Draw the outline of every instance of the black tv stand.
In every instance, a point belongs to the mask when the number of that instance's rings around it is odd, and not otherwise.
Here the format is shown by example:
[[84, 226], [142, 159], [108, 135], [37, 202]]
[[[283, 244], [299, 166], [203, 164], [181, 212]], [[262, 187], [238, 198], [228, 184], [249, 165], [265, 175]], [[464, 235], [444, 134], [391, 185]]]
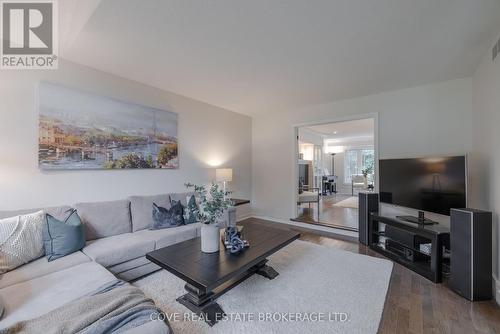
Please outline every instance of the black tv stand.
[[396, 216], [397, 219], [412, 223], [420, 225], [431, 225], [438, 224], [438, 222], [425, 218], [423, 220], [417, 217], [413, 216]]
[[[449, 228], [442, 224], [424, 225], [417, 226], [393, 216], [382, 216], [375, 212], [371, 212], [368, 227], [368, 242], [370, 249], [375, 251], [414, 271], [435, 283], [442, 283], [443, 250], [444, 246], [449, 244], [449, 237], [450, 233]], [[410, 233], [422, 239], [427, 239], [431, 245], [429, 253], [420, 248], [420, 245], [410, 245], [398, 239], [386, 234], [386, 225], [405, 233]], [[412, 259], [408, 259], [406, 252], [413, 254]], [[397, 252], [398, 247], [404, 252]]]

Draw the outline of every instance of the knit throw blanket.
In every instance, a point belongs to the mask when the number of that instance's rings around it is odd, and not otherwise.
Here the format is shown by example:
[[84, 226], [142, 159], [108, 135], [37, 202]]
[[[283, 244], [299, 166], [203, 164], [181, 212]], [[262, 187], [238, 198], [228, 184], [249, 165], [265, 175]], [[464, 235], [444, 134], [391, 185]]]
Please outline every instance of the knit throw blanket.
[[41, 333], [48, 334], [76, 333], [83, 334], [99, 334], [121, 332], [140, 326], [154, 319], [158, 319], [159, 311], [152, 300], [147, 298], [141, 290], [122, 281], [116, 280], [100, 288], [96, 291], [37, 318], [19, 322], [8, 328], [0, 330], [0, 334], [24, 333], [29, 334]]

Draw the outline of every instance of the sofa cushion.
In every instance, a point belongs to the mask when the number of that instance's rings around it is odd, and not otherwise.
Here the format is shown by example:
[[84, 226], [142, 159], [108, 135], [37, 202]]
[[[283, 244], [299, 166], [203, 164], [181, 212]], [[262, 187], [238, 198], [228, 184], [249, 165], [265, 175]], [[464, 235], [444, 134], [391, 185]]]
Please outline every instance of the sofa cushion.
[[150, 262], [150, 263], [125, 271], [118, 274], [116, 274], [117, 278], [118, 278], [125, 281], [131, 281], [150, 274], [154, 272], [162, 269], [162, 268], [155, 264]]
[[67, 215], [68, 210], [72, 209], [71, 208], [70, 206], [59, 206], [57, 207], [40, 208], [32, 209], [13, 210], [9, 211], [0, 211], [0, 219], [11, 217], [15, 216], [28, 214], [36, 212], [42, 210], [46, 213], [48, 213], [58, 219], [64, 219]]
[[49, 262], [78, 251], [82, 249], [85, 245], [85, 232], [84, 227], [75, 209], [74, 208], [64, 220], [59, 220], [49, 214], [45, 214], [45, 222], [43, 230], [43, 237], [45, 254]]
[[0, 220], [0, 274], [4, 273], [40, 257], [44, 255], [43, 246], [42, 232], [44, 224], [44, 212], [42, 210], [35, 213], [7, 218]]
[[177, 243], [197, 237], [201, 228], [201, 223], [193, 223], [195, 224], [184, 225], [182, 226], [159, 230], [145, 230], [139, 231], [135, 233], [145, 240], [150, 240], [155, 242], [155, 249], [161, 248]]
[[144, 255], [143, 257], [135, 259], [122, 263], [106, 268], [118, 278], [126, 281], [130, 281], [149, 274], [162, 268], [146, 259]]
[[39, 277], [59, 271], [84, 263], [92, 261], [91, 259], [81, 252], [77, 252], [50, 262], [44, 257], [24, 265], [12, 271], [6, 273], [0, 276], [0, 289], [16, 284], [20, 283]]
[[105, 284], [117, 279], [107, 270], [95, 262], [88, 262], [63, 270], [59, 271], [21, 283], [10, 286], [0, 290], [0, 295], [3, 299], [5, 303], [5, 312], [4, 317], [0, 323], [0, 329], [8, 327], [17, 322], [23, 320], [33, 319], [94, 291]]
[[108, 267], [134, 259], [145, 256], [145, 254], [154, 250], [155, 243], [154, 241], [143, 237], [137, 233], [130, 233], [122, 234], [89, 242], [82, 250], [85, 254], [98, 263], [106, 267]]
[[77, 203], [74, 206], [86, 228], [86, 236], [87, 240], [93, 240], [117, 235], [132, 232], [130, 212], [130, 200], [120, 200], [118, 201], [114, 201], [87, 203]]
[[146, 196], [131, 196], [129, 199], [131, 204], [130, 206], [131, 210], [132, 224], [132, 231], [135, 232], [140, 230], [147, 229], [152, 226], [153, 222], [152, 214], [153, 204], [154, 203], [161, 207], [166, 208], [170, 208], [170, 194], [160, 194], [162, 195]]
[[125, 262], [114, 265], [107, 268], [107, 269], [115, 275], [144, 265], [152, 262], [148, 261], [145, 256], [142, 256], [142, 257], [130, 260], [130, 261]]

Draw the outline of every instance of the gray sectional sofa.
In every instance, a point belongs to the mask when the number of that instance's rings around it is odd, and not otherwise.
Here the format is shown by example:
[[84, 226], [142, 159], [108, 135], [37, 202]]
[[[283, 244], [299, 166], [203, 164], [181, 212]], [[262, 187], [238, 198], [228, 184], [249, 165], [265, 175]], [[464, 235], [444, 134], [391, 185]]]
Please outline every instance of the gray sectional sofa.
[[[87, 242], [85, 247], [80, 251], [50, 262], [44, 257], [17, 268], [0, 276], [0, 295], [4, 301], [5, 307], [4, 315], [0, 322], [0, 329], [5, 328], [20, 320], [31, 319], [44, 314], [93, 291], [99, 287], [118, 278], [129, 281], [161, 269], [146, 259], [145, 254], [151, 251], [199, 236], [200, 224], [192, 224], [161, 230], [148, 230], [152, 220], [152, 204], [169, 206], [170, 197], [185, 200], [187, 194], [165, 194], [155, 196], [133, 196], [126, 200], [90, 203], [78, 203], [73, 205], [85, 226]], [[43, 209], [48, 213], [62, 220], [70, 206], [63, 206]], [[157, 333], [167, 333], [169, 328], [162, 322], [157, 321], [153, 324], [148, 324], [148, 332]], [[29, 209], [25, 210], [0, 212], [0, 219], [33, 212], [41, 209]]]

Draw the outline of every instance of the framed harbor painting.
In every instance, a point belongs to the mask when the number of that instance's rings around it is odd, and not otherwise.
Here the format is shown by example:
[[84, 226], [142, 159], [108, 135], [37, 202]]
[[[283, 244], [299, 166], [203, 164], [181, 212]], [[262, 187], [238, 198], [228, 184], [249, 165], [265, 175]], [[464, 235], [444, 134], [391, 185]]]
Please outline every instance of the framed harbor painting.
[[143, 168], [174, 169], [179, 168], [177, 130], [179, 117], [176, 113], [90, 94], [50, 83], [42, 82], [39, 87], [38, 97], [39, 119], [39, 147], [38, 156], [39, 168], [44, 170], [113, 169], [136, 169]]

